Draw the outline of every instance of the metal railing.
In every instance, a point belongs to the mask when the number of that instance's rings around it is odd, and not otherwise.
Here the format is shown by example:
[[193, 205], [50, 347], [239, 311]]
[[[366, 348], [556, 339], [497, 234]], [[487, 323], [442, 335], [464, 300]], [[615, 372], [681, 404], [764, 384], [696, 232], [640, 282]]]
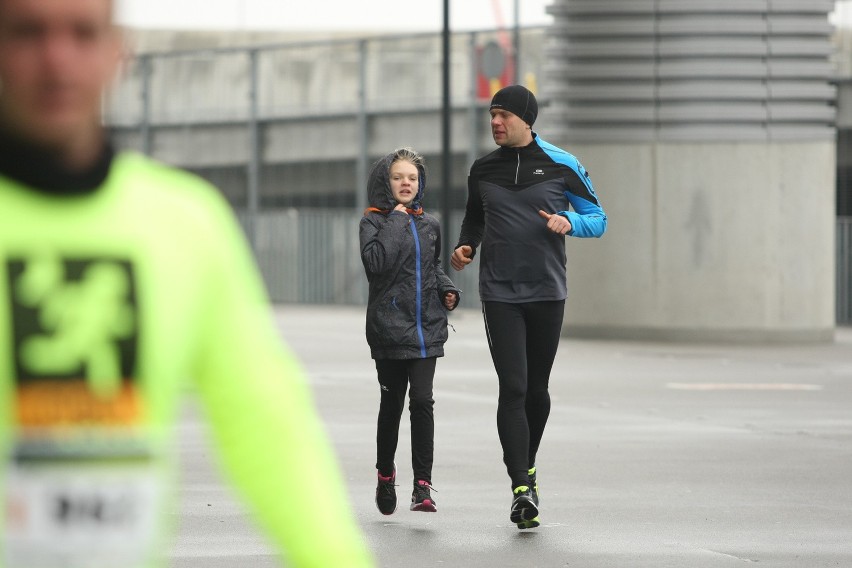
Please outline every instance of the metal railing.
[[[426, 209], [437, 216], [447, 198], [452, 222], [441, 238], [456, 243], [466, 197], [466, 169], [476, 157], [494, 148], [487, 131], [487, 103], [493, 90], [513, 79], [514, 65], [493, 78], [495, 49], [517, 57], [517, 76], [535, 91], [544, 73], [544, 27], [521, 29], [519, 57], [499, 29], [454, 33], [451, 42], [451, 104], [454, 111], [452, 193], [439, 191], [441, 146], [437, 125], [442, 103], [440, 34], [417, 34], [138, 54], [128, 64], [105, 109], [105, 117], [119, 145], [191, 171], [213, 183], [233, 205], [250, 240], [273, 302], [358, 304], [366, 302], [367, 285], [359, 255], [358, 225], [367, 197], [367, 171], [373, 160], [400, 145], [409, 145], [426, 155], [430, 173]], [[464, 306], [478, 306], [477, 267], [450, 275], [464, 291]], [[483, 52], [490, 51], [491, 71], [485, 71], [481, 60]]]
[[[413, 146], [430, 159], [430, 170], [437, 172], [435, 158], [441, 154], [438, 118], [442, 107], [440, 34], [415, 34], [218, 49], [139, 54], [129, 63], [104, 112], [119, 144], [199, 174], [214, 183], [235, 207], [247, 209], [250, 218], [268, 207], [339, 207], [345, 204], [360, 210], [366, 206], [366, 177], [370, 163], [400, 145]], [[487, 103], [494, 88], [509, 81], [508, 75], [489, 79], [484, 73], [480, 55], [489, 47], [500, 46], [501, 35], [497, 29], [453, 34], [451, 45], [451, 104], [454, 116], [452, 152], [458, 163], [469, 162], [492, 143], [482, 136], [487, 128]], [[544, 72], [544, 28], [524, 28], [519, 68], [526, 83], [535, 89]], [[464, 186], [465, 170], [453, 166], [453, 185]], [[510, 58], [511, 46], [498, 47]]]
[[[435, 125], [440, 107], [438, 35], [383, 37], [224, 49], [141, 54], [130, 63], [104, 114], [116, 133], [119, 144], [195, 172], [213, 182], [234, 205], [253, 244], [272, 299], [277, 302], [360, 304], [366, 300], [366, 282], [358, 253], [357, 226], [366, 195], [366, 171], [372, 160], [395, 147], [397, 131], [412, 133], [415, 148], [430, 156], [431, 187], [437, 187], [439, 139]], [[483, 114], [483, 79], [478, 58], [484, 48], [499, 43], [499, 32], [495, 30], [455, 34], [453, 46], [452, 104], [456, 112], [454, 127], [454, 185], [463, 188], [465, 168], [478, 156], [493, 148]], [[837, 221], [837, 323], [852, 324], [852, 216]], [[521, 78], [533, 77], [540, 89], [546, 87], [544, 29], [524, 29], [520, 64]], [[447, 272], [464, 291], [463, 306], [478, 306], [477, 266], [471, 266], [461, 273]], [[450, 204], [451, 218], [445, 240], [456, 242], [464, 203], [463, 189]], [[428, 200], [429, 212], [438, 212], [442, 204], [434, 193]]]
[[[277, 303], [344, 304], [365, 305], [367, 298], [367, 282], [360, 256], [358, 230], [361, 214], [348, 209], [289, 208], [284, 210], [266, 211], [259, 213], [255, 227], [256, 235], [255, 254], [272, 300]], [[460, 273], [445, 266], [446, 273], [463, 292], [462, 305], [469, 308], [479, 308], [478, 283], [478, 258], [473, 263]], [[457, 234], [464, 211], [455, 211], [451, 213], [450, 225]], [[240, 220], [245, 224], [247, 215], [240, 213]], [[451, 243], [455, 242], [457, 235], [453, 233]]]

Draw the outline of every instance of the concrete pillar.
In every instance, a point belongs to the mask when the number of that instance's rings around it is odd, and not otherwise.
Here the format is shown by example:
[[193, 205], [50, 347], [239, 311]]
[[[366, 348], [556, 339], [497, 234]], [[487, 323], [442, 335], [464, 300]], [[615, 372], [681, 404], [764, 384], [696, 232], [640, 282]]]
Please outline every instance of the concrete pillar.
[[835, 316], [834, 267], [835, 195], [834, 89], [830, 83], [830, 0], [556, 0], [549, 9], [555, 20], [551, 33], [551, 50], [541, 136], [577, 155], [589, 171], [610, 219], [609, 232], [601, 241], [569, 240], [569, 295], [564, 332], [570, 335], [648, 339], [733, 341], [825, 341], [833, 338]]

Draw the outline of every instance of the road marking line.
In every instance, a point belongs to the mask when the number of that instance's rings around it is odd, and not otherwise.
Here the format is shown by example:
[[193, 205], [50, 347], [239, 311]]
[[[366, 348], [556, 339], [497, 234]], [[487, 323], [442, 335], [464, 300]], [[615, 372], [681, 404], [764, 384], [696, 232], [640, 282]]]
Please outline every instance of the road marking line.
[[708, 391], [739, 390], [737, 391], [818, 391], [823, 389], [823, 385], [807, 384], [781, 383], [667, 383], [666, 387], [670, 389], [679, 390]]

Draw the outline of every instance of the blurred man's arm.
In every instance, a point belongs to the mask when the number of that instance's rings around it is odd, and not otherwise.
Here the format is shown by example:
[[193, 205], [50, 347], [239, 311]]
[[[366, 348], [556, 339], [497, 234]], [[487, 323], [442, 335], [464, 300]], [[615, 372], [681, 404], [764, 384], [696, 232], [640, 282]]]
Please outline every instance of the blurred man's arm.
[[318, 416], [303, 372], [293, 355], [287, 351], [275, 329], [261, 280], [239, 228], [223, 203], [219, 208], [220, 225], [206, 247], [209, 260], [209, 289], [205, 291], [209, 308], [201, 325], [203, 336], [197, 359], [197, 385], [227, 472], [250, 504], [261, 524], [285, 553], [291, 567], [371, 567], [373, 562], [355, 520], [332, 447]]

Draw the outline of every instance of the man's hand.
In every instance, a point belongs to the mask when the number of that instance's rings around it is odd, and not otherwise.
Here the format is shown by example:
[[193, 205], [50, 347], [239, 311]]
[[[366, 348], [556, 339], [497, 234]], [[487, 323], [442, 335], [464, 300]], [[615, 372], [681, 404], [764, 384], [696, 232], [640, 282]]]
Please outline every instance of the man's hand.
[[467, 245], [462, 245], [454, 250], [450, 260], [451, 266], [457, 271], [463, 270], [466, 265], [472, 263], [473, 248]]
[[543, 218], [547, 220], [546, 228], [550, 231], [561, 235], [565, 235], [571, 230], [572, 226], [569, 220], [564, 216], [557, 214], [549, 214], [542, 210], [539, 210], [539, 215]]

